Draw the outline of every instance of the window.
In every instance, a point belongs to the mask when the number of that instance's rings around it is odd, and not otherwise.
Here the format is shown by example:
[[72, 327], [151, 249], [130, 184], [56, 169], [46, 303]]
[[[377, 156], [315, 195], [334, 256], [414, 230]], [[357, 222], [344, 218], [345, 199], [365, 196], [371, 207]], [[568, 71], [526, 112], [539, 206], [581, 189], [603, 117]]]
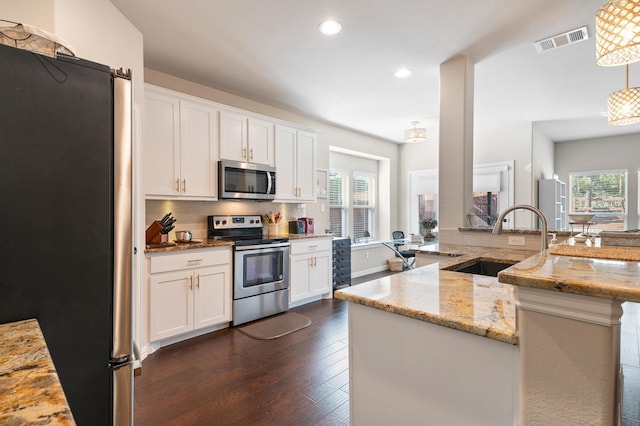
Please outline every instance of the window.
[[606, 171], [595, 171], [570, 173], [570, 187], [569, 212], [574, 213], [593, 213], [597, 215], [592, 220], [595, 224], [592, 229], [601, 230], [624, 230], [626, 226], [627, 214], [627, 170], [610, 170]]
[[345, 173], [336, 171], [329, 171], [329, 198], [330, 228], [334, 236], [345, 237], [348, 235], [347, 226], [348, 191], [348, 178]]
[[375, 234], [375, 176], [370, 174], [359, 172], [353, 172], [353, 186], [352, 190], [353, 198], [353, 235], [360, 242], [365, 242], [371, 240]]
[[342, 237], [350, 237], [354, 243], [364, 243], [379, 238], [378, 233], [377, 203], [378, 193], [378, 160], [339, 152], [330, 151], [329, 189], [329, 213], [330, 227], [334, 235]]
[[494, 226], [499, 215], [499, 201], [500, 191], [494, 191], [478, 192], [473, 192], [472, 197], [473, 197], [472, 204], [473, 214], [479, 219], [474, 219], [479, 223], [471, 223], [472, 221], [470, 218], [470, 226]]
[[[514, 184], [513, 161], [474, 165], [473, 176], [472, 210], [468, 216], [468, 222], [464, 226], [493, 226], [501, 211], [513, 204], [514, 196]], [[438, 178], [438, 168], [429, 170], [409, 171], [410, 206], [408, 218], [410, 232], [424, 234], [425, 230], [420, 226], [420, 221], [425, 218], [434, 218], [438, 220]], [[505, 228], [513, 227], [512, 222], [505, 223]]]

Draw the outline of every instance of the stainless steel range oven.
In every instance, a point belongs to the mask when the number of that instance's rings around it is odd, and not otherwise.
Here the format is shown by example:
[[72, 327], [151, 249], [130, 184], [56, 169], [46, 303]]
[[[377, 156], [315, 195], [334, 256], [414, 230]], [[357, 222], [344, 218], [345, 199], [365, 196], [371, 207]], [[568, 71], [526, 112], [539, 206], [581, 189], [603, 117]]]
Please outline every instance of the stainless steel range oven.
[[261, 216], [208, 216], [208, 238], [216, 238], [234, 241], [233, 270], [233, 325], [238, 325], [289, 310], [289, 248], [290, 244], [287, 238], [262, 239], [262, 230], [263, 226]]

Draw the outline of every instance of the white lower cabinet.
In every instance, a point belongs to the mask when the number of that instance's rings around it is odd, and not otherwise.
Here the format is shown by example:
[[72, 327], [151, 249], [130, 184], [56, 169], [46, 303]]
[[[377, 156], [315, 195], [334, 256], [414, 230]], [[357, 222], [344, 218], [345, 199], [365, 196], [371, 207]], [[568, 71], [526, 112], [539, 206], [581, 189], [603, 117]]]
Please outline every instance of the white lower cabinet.
[[231, 252], [229, 248], [196, 250], [192, 252], [154, 257], [150, 257], [150, 322], [149, 333], [150, 341], [157, 341], [195, 330], [231, 321], [232, 290], [231, 285]]
[[298, 241], [291, 241], [290, 262], [290, 304], [295, 305], [300, 303], [296, 303], [315, 296], [331, 293], [332, 289], [332, 240], [329, 238], [313, 238], [308, 240]]

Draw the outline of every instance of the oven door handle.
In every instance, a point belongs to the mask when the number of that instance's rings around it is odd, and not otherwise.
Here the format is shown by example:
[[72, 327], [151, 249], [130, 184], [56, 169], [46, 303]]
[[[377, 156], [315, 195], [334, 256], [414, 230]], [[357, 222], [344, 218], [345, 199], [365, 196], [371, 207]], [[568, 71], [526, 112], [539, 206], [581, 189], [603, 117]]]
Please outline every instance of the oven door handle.
[[287, 242], [282, 242], [280, 243], [267, 244], [263, 244], [244, 246], [235, 246], [235, 251], [243, 251], [261, 249], [267, 249], [285, 247], [289, 247], [291, 243]]

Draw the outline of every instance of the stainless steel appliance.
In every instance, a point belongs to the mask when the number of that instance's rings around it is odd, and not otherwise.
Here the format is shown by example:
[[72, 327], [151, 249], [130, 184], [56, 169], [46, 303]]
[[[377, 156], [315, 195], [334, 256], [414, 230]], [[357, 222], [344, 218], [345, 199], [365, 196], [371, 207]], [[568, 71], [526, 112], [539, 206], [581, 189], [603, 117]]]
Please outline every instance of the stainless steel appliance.
[[266, 165], [225, 160], [220, 160], [218, 169], [219, 195], [220, 199], [240, 199], [263, 200], [271, 200], [275, 199], [276, 189], [276, 171], [275, 167]]
[[82, 425], [126, 425], [132, 423], [133, 374], [132, 307], [132, 255], [131, 83], [129, 73], [73, 57], [51, 58], [0, 44], [0, 92], [3, 100], [0, 106], [0, 124], [3, 153], [0, 157], [0, 178], [6, 183], [3, 194], [6, 200], [0, 214], [4, 239], [0, 249], [0, 323], [36, 318], [39, 322], [76, 423]]
[[241, 324], [286, 311], [289, 306], [289, 243], [288, 238], [282, 238], [264, 239], [262, 233], [263, 227], [261, 216], [208, 216], [208, 238], [216, 238], [234, 241], [233, 270], [233, 325]]

